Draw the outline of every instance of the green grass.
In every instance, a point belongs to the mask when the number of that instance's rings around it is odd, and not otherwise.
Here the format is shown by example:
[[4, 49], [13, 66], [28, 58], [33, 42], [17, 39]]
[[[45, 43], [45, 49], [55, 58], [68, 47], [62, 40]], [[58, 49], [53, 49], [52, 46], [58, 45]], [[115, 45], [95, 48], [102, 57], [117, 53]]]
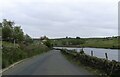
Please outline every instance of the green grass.
[[118, 45], [118, 39], [116, 38], [112, 39], [87, 39], [85, 43], [80, 45], [83, 47], [90, 47], [103, 48], [111, 48], [115, 49], [119, 48]]
[[84, 39], [80, 39], [70, 38], [62, 38], [58, 39], [51, 39], [52, 44], [55, 46], [74, 46], [79, 45], [84, 42]]
[[[3, 42], [1, 42], [3, 46], [8, 47], [14, 47], [14, 44], [9, 42], [1, 41]], [[15, 44], [15, 47], [19, 47], [19, 44]]]
[[2, 54], [2, 60], [1, 58], [2, 62], [2, 68], [5, 68], [14, 63], [23, 59], [32, 57], [40, 54], [48, 51], [50, 49], [44, 45], [40, 44], [39, 45], [35, 43], [32, 43], [27, 45], [20, 43], [22, 44], [15, 44], [15, 47], [13, 43], [3, 41], [5, 42], [2, 43], [3, 47]]
[[80, 68], [84, 68], [85, 69], [94, 75], [100, 75], [102, 72], [103, 74], [103, 72], [97, 69], [94, 69], [90, 67], [84, 65], [79, 61], [75, 60], [70, 56], [63, 54], [66, 59], [73, 64], [78, 66]]
[[[56, 39], [52, 39], [52, 42], [54, 46], [61, 46], [76, 47], [87, 47], [102, 48], [107, 48], [116, 49], [120, 49], [120, 46], [118, 42], [120, 42], [120, 39], [119, 41], [117, 37], [110, 37], [108, 38], [83, 38], [79, 39], [73, 38], [64, 38]], [[71, 45], [72, 42], [73, 45]], [[75, 43], [77, 44], [74, 44]]]

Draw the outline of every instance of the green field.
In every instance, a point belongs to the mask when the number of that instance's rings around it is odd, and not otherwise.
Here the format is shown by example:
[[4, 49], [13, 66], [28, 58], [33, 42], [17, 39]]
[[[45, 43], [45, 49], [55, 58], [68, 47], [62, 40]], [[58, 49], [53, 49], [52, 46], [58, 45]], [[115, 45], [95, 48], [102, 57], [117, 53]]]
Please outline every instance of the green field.
[[115, 49], [119, 49], [120, 47], [118, 42], [120, 42], [118, 39], [118, 37], [108, 37], [104, 38], [82, 38], [78, 39], [74, 38], [66, 38], [56, 39], [52, 39], [53, 46], [60, 46], [75, 47], [88, 47], [103, 48], [108, 48]]
[[107, 39], [101, 38], [103, 39], [86, 39], [84, 44], [81, 44], [82, 47], [90, 47], [103, 48], [109, 48], [118, 49], [119, 47], [119, 43], [117, 42], [119, 42], [117, 38], [111, 38]]

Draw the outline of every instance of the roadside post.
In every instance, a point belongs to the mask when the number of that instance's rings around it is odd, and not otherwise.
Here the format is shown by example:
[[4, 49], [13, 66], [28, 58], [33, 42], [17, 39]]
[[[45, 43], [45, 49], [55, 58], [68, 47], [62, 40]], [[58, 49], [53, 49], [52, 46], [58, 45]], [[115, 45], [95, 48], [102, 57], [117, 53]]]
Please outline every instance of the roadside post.
[[93, 51], [91, 51], [91, 56], [93, 56]]
[[108, 56], [106, 52], [105, 55], [105, 56], [108, 61]]

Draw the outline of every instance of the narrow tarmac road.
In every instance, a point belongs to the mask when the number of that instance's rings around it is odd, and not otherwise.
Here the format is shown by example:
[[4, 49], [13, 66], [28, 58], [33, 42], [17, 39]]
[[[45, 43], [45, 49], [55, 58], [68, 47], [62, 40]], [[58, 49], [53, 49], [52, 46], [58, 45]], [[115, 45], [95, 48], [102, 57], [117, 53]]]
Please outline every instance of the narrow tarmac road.
[[48, 52], [43, 54], [29, 59], [24, 61], [19, 64], [16, 65], [12, 68], [11, 68], [8, 70], [4, 72], [3, 71], [3, 75], [93, 75], [90, 73], [86, 70], [81, 67], [80, 69], [79, 67], [74, 65], [75, 64], [72, 64], [64, 58], [64, 57], [60, 52], [59, 50], [52, 50]]

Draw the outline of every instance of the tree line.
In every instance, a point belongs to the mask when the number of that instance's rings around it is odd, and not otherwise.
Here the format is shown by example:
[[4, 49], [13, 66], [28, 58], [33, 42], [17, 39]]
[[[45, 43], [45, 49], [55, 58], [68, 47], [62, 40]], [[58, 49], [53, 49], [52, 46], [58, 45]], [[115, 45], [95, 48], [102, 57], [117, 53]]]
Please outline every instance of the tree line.
[[21, 43], [26, 43], [30, 42], [28, 43], [32, 42], [32, 39], [28, 34], [24, 35], [24, 33], [22, 29], [21, 30], [21, 26], [14, 25], [16, 24], [12, 21], [5, 19], [3, 19], [2, 26], [2, 40], [5, 41], [10, 42], [14, 43], [12, 42]]

